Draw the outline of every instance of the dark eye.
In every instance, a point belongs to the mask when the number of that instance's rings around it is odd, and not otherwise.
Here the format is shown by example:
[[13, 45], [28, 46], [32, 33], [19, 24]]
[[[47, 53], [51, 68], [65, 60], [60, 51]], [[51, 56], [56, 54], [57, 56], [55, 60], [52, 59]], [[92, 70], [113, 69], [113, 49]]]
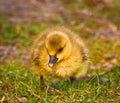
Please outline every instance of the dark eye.
[[60, 52], [64, 49], [62, 48], [61, 48], [57, 51]]

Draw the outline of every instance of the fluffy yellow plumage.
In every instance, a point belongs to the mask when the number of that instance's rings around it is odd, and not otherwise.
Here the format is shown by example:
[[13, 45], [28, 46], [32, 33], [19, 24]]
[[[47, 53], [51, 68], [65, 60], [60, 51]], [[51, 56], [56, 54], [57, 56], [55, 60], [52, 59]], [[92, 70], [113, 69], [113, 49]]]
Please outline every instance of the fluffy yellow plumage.
[[72, 83], [73, 79], [77, 79], [84, 76], [86, 73], [88, 69], [87, 67], [88, 65], [88, 51], [85, 46], [83, 42], [79, 36], [70, 30], [64, 27], [54, 27], [56, 28], [49, 29], [42, 33], [35, 42], [32, 49], [32, 64], [33, 68], [41, 77], [41, 81], [43, 81], [43, 76], [50, 76], [56, 78], [61, 78], [65, 79], [70, 78], [70, 79]]

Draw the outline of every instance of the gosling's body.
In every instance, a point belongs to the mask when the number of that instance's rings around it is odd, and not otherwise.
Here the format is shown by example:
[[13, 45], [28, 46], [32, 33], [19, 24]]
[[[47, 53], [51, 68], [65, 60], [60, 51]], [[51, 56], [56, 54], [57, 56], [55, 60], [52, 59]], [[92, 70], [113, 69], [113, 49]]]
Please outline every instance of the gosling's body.
[[[88, 69], [87, 67], [88, 65], [88, 51], [85, 46], [83, 42], [79, 36], [73, 32], [63, 27], [54, 27], [56, 28], [49, 29], [41, 34], [35, 42], [32, 49], [32, 64], [33, 68], [36, 72], [42, 76], [50, 76], [56, 78], [62, 78], [64, 79], [73, 78], [77, 79], [84, 76], [86, 73]], [[50, 55], [55, 55], [57, 59], [57, 61], [51, 66], [49, 65], [50, 59]]]

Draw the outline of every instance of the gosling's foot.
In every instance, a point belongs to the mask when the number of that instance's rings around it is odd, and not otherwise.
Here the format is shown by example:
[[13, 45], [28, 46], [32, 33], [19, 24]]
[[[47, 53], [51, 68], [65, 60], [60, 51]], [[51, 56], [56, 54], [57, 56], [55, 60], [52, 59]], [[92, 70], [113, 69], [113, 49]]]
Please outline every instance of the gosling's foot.
[[41, 84], [40, 89], [41, 91], [45, 91], [47, 89], [47, 85], [45, 84]]

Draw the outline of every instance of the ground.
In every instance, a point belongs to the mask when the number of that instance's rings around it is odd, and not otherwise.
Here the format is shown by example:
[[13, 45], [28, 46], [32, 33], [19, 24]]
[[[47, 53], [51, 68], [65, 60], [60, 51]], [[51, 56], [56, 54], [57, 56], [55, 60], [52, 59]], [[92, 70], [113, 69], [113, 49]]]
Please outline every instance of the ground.
[[[90, 0], [83, 2], [80, 0], [72, 1], [74, 0], [57, 1], [53, 4], [51, 0], [45, 0], [45, 2], [37, 0], [30, 0], [28, 4], [25, 0], [18, 1], [12, 0], [12, 3], [5, 1], [0, 1], [0, 15], [2, 15], [0, 18], [0, 92], [0, 102], [15, 103], [34, 103], [32, 102], [39, 103], [99, 103], [118, 103], [120, 100], [120, 56], [120, 22], [120, 0], [109, 0], [112, 2], [106, 3], [102, 1], [98, 3], [93, 0], [91, 4]], [[70, 87], [70, 83], [64, 80], [59, 80], [60, 83], [53, 83], [53, 87], [56, 89], [56, 93], [53, 96], [46, 91], [42, 93], [39, 89], [39, 76], [33, 72], [30, 63], [30, 48], [35, 38], [43, 31], [52, 26], [56, 26], [57, 25], [61, 25], [66, 26], [75, 32], [83, 38], [90, 52], [91, 67], [88, 75], [93, 77], [89, 79], [82, 79], [75, 83], [75, 87], [73, 88]], [[46, 77], [45, 81], [49, 84], [49, 78]], [[14, 3], [13, 9], [9, 7]], [[11, 9], [6, 9], [6, 7], [10, 8]]]

